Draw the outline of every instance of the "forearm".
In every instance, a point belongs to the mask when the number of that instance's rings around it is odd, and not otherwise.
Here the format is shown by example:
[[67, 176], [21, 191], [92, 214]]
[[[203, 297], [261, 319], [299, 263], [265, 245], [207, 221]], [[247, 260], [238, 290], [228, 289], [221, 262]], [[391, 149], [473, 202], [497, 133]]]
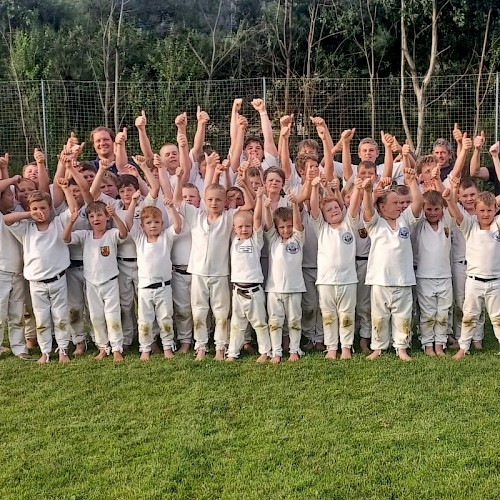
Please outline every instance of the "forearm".
[[39, 162], [41, 163], [37, 163], [38, 173], [38, 187], [40, 191], [43, 191], [50, 194], [50, 181], [46, 166], [44, 162]]
[[423, 205], [423, 197], [421, 191], [415, 178], [410, 181], [409, 188], [411, 193], [412, 201], [411, 206], [414, 217], [420, 217]]
[[333, 180], [334, 176], [334, 161], [332, 153], [332, 147], [329, 147], [328, 141], [325, 139], [323, 142], [323, 150], [324, 154], [323, 159], [324, 172], [327, 182]]
[[342, 161], [344, 181], [349, 181], [353, 174], [352, 163], [352, 159], [350, 149], [350, 142], [343, 142], [342, 147]]
[[[477, 177], [479, 176], [480, 168], [480, 149], [478, 148], [474, 148], [473, 154], [471, 158], [470, 165], [470, 173], [471, 177]], [[454, 165], [457, 165], [458, 160], [461, 155], [462, 151], [460, 151], [460, 152], [457, 156], [457, 160]]]
[[300, 214], [299, 203], [293, 203], [292, 207], [293, 217], [293, 228], [298, 231], [303, 231], [303, 226]]
[[240, 187], [242, 190], [244, 198], [244, 205], [239, 209], [244, 210], [253, 210], [255, 205], [255, 202], [253, 196], [251, 192], [246, 185], [247, 184], [242, 184]]
[[116, 214], [115, 213], [112, 217], [113, 220], [117, 229], [118, 229], [120, 239], [124, 239], [127, 237], [128, 231], [127, 227], [120, 217]]
[[64, 242], [68, 244], [71, 243], [71, 236], [72, 230], [74, 226], [74, 221], [70, 220], [65, 226], [62, 234], [62, 238]]
[[285, 175], [285, 178], [288, 179], [291, 177], [291, 164], [289, 148], [289, 141], [288, 137], [281, 136], [280, 141], [281, 139], [280, 156], [280, 165]]
[[230, 149], [230, 166], [232, 170], [236, 173], [240, 165], [240, 160], [242, 155], [243, 149], [245, 131], [243, 127], [238, 127], [235, 134], [235, 139], [231, 142]]
[[144, 128], [140, 128], [138, 129], [139, 137], [139, 142], [140, 148], [144, 157], [147, 159], [145, 160], [151, 159], [155, 156], [154, 155], [151, 145], [150, 140], [147, 134], [145, 127]]
[[388, 177], [392, 179], [393, 171], [393, 155], [390, 146], [385, 146], [384, 166], [383, 171], [382, 177]]
[[125, 224], [129, 231], [132, 227], [134, 222], [135, 210], [137, 206], [137, 202], [135, 198], [133, 198], [126, 212], [125, 220]]
[[278, 152], [274, 140], [271, 122], [266, 111], [260, 113], [261, 125], [264, 141], [264, 151], [276, 158], [278, 157]]
[[106, 170], [105, 168], [99, 167], [98, 171], [94, 179], [90, 188], [90, 193], [93, 197], [95, 201], [98, 199], [101, 193], [101, 187]]
[[[463, 147], [458, 155], [453, 168], [449, 176], [456, 178], [460, 178], [465, 164], [468, 151]], [[479, 149], [475, 148], [472, 156], [477, 155], [477, 163], [479, 166]], [[472, 172], [472, 158], [471, 161], [471, 175], [473, 175]]]
[[182, 227], [182, 220], [178, 212], [175, 208], [171, 207], [168, 210], [169, 215], [172, 221], [172, 225], [174, 230], [176, 234], [180, 234]]
[[149, 191], [149, 195], [155, 200], [158, 196], [160, 186], [158, 181], [151, 171], [147, 165], [141, 166], [141, 168], [147, 181], [149, 188], [145, 187]]
[[262, 209], [263, 205], [262, 200], [262, 196], [257, 196], [255, 203], [253, 218], [253, 224], [254, 230], [258, 230], [261, 227], [262, 223]]
[[126, 146], [124, 142], [121, 144], [116, 144], [115, 155], [115, 165], [120, 175], [126, 174], [127, 172], [125, 168], [128, 162], [128, 158], [126, 150]]
[[318, 184], [314, 186], [313, 187], [311, 192], [310, 203], [310, 209], [311, 215], [313, 219], [317, 220], [320, 214], [319, 201], [319, 184]]
[[270, 207], [264, 207], [264, 229], [267, 231], [271, 229], [273, 223], [272, 218], [271, 210]]
[[19, 222], [26, 219], [30, 219], [31, 217], [31, 213], [29, 212], [13, 212], [4, 215], [4, 221], [7, 226], [9, 226], [17, 222]]
[[179, 157], [180, 165], [183, 169], [183, 173], [182, 180], [183, 184], [189, 182], [190, 175], [191, 171], [191, 160], [189, 157], [189, 149], [187, 144], [179, 148]]
[[20, 178], [19, 176], [13, 176], [15, 177], [6, 178], [2, 178], [0, 181], [0, 193], [11, 188], [9, 187], [17, 183]]
[[364, 210], [363, 218], [365, 222], [370, 222], [374, 216], [375, 212], [375, 210], [373, 198], [373, 192], [370, 190], [365, 190], [363, 198], [363, 202]]
[[354, 218], [359, 214], [359, 212], [361, 201], [361, 190], [355, 186], [354, 188], [351, 196], [348, 210], [351, 217]]
[[191, 150], [194, 159], [196, 162], [201, 155], [203, 149], [203, 145], [205, 140], [206, 126], [204, 123], [198, 122], [196, 131], [193, 142], [193, 146]]

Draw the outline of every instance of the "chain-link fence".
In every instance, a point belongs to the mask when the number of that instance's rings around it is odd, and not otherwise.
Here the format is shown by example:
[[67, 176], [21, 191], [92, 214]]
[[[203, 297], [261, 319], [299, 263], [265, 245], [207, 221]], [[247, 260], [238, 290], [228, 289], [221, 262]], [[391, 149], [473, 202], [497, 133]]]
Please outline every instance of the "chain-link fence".
[[[175, 139], [174, 117], [187, 110], [189, 119], [190, 141], [195, 129], [197, 104], [201, 105], [211, 117], [206, 140], [223, 155], [229, 148], [229, 120], [233, 98], [244, 98], [243, 114], [249, 119], [249, 133], [259, 132], [259, 117], [249, 103], [253, 98], [264, 96], [277, 138], [279, 133], [279, 117], [286, 113], [295, 113], [292, 145], [306, 137], [315, 136], [314, 128], [310, 126], [309, 117], [317, 115], [324, 117], [335, 139], [344, 128], [356, 127], [357, 139], [372, 135], [379, 140], [381, 130], [394, 133], [402, 142], [405, 138], [400, 103], [400, 80], [396, 78], [376, 79], [290, 79], [256, 79], [203, 82], [121, 82], [117, 85], [100, 82], [46, 81], [0, 82], [0, 153], [9, 152], [12, 164], [16, 168], [31, 160], [34, 147], [46, 149], [50, 167], [54, 168], [56, 156], [72, 130], [81, 141], [88, 141], [90, 130], [99, 125], [106, 125], [113, 129], [125, 127], [129, 129], [128, 154], [139, 153], [138, 137], [133, 125], [136, 116], [144, 109], [148, 118], [147, 130], [155, 151], [164, 143]], [[422, 151], [428, 151], [437, 137], [450, 138], [455, 121], [465, 131], [484, 130], [489, 144], [498, 137], [498, 75], [483, 75], [479, 80], [477, 75], [434, 77], [428, 89]], [[412, 84], [408, 78], [402, 99], [412, 138], [416, 140], [418, 111]], [[95, 156], [89, 144], [83, 153], [88, 159]]]

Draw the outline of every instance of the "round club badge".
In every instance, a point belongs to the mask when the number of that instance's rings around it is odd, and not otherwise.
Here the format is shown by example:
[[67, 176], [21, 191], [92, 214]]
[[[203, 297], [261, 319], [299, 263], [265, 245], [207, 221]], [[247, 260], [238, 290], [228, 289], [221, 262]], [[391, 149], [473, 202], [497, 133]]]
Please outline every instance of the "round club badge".
[[401, 239], [408, 239], [410, 235], [409, 229], [405, 227], [401, 227], [398, 234]]
[[289, 242], [288, 244], [287, 242], [286, 248], [285, 246], [287, 252], [291, 254], [296, 254], [298, 253], [300, 249], [298, 244], [294, 242]]
[[343, 233], [341, 238], [342, 238], [343, 243], [350, 245], [353, 241], [354, 238], [353, 237], [352, 233], [348, 232], [344, 232], [346, 233]]

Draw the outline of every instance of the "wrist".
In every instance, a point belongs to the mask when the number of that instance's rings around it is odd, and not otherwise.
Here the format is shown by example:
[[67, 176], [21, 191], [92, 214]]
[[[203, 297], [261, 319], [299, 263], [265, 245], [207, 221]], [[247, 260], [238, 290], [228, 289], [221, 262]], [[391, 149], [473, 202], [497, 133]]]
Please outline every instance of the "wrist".
[[267, 111], [263, 111], [259, 112], [260, 115], [263, 116], [267, 115]]

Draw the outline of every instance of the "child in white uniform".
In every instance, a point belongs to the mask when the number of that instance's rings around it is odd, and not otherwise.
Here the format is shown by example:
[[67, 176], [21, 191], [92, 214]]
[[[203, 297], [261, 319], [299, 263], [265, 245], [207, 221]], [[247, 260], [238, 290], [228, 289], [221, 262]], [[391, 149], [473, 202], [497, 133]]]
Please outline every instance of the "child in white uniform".
[[346, 218], [344, 218], [341, 207], [336, 199], [328, 198], [322, 201], [320, 210], [320, 197], [319, 190], [321, 179], [318, 177], [312, 181], [311, 206], [311, 215], [314, 229], [318, 238], [318, 275], [316, 283], [319, 293], [319, 301], [322, 314], [325, 343], [327, 351], [325, 358], [335, 359], [337, 355], [339, 336], [342, 349], [341, 359], [351, 359], [351, 352], [354, 339], [357, 278], [355, 261], [356, 253], [355, 235], [358, 225], [360, 198], [359, 191], [363, 182], [360, 178], [356, 180], [354, 193], [351, 198]]
[[303, 353], [300, 348], [302, 307], [301, 307], [302, 293], [306, 291], [303, 276], [301, 272], [303, 252], [303, 226], [301, 221], [299, 208], [294, 195], [288, 195], [293, 204], [292, 209], [281, 207], [275, 210], [271, 220], [271, 201], [268, 197], [265, 202], [265, 235], [269, 245], [269, 272], [266, 286], [270, 334], [273, 354], [272, 363], [278, 363], [282, 360], [283, 349], [282, 329], [286, 317], [289, 331], [289, 361], [297, 361]]
[[52, 338], [54, 333], [58, 348], [60, 363], [70, 362], [66, 351], [70, 340], [68, 325], [67, 286], [65, 272], [70, 264], [69, 252], [62, 239], [63, 226], [57, 217], [50, 221], [52, 202], [50, 195], [44, 192], [36, 191], [29, 196], [28, 200], [30, 212], [16, 212], [5, 215], [4, 220], [10, 230], [23, 246], [24, 268], [24, 275], [30, 284], [30, 292], [36, 323], [37, 340], [42, 354], [37, 363], [47, 363], [52, 349]]
[[163, 230], [162, 211], [155, 206], [147, 206], [142, 209], [140, 215], [140, 224], [134, 221], [135, 209], [141, 193], [137, 191], [134, 195], [127, 211], [126, 223], [137, 250], [138, 276], [139, 280], [138, 295], [138, 322], [140, 359], [144, 361], [149, 360], [154, 337], [152, 329], [155, 318], [160, 328], [160, 334], [165, 358], [172, 358], [175, 347], [173, 324], [172, 318], [173, 310], [171, 281], [172, 275], [171, 252], [173, 239], [181, 232], [182, 222], [178, 213], [173, 206], [173, 202], [165, 197], [164, 202], [174, 223], [168, 228]]
[[[416, 284], [413, 266], [413, 258], [410, 234], [416, 225], [422, 209], [423, 199], [412, 169], [405, 167], [405, 179], [410, 188], [412, 196], [412, 204], [401, 214], [399, 194], [391, 190], [384, 192], [377, 200], [378, 213], [374, 208], [371, 186], [366, 184], [363, 202], [365, 210], [363, 216], [368, 234], [372, 242], [367, 269], [366, 284], [371, 285], [372, 333], [371, 347], [374, 352], [367, 358], [373, 360], [380, 356], [382, 351], [389, 347], [392, 329], [393, 344], [400, 359], [407, 361], [411, 359], [407, 352], [410, 344], [412, 311], [412, 286]], [[406, 144], [403, 148], [405, 161], [409, 153], [409, 148]]]
[[265, 362], [271, 354], [271, 344], [266, 317], [265, 294], [262, 286], [264, 278], [260, 264], [260, 255], [264, 243], [262, 225], [262, 198], [265, 190], [261, 187], [256, 193], [256, 204], [254, 214], [247, 211], [241, 211], [234, 215], [233, 221], [235, 236], [232, 241], [231, 250], [231, 281], [233, 285], [231, 326], [229, 347], [227, 361], [234, 361], [239, 355], [244, 343], [245, 331], [249, 323], [256, 333], [260, 356], [256, 362]]
[[415, 239], [416, 287], [418, 303], [420, 311], [419, 330], [421, 343], [426, 355], [431, 356], [444, 356], [444, 349], [447, 343], [448, 317], [453, 298], [450, 263], [452, 220], [447, 211], [444, 211], [444, 201], [440, 193], [435, 190], [424, 193], [424, 215], [414, 231]]
[[[106, 205], [102, 202], [98, 201], [88, 205], [86, 211], [92, 230], [80, 230], [72, 232], [72, 227], [78, 216], [78, 211], [73, 212], [69, 223], [65, 226], [63, 238], [66, 243], [79, 243], [83, 249], [83, 264], [90, 318], [95, 336], [95, 342], [99, 350], [98, 355], [94, 358], [101, 361], [108, 355], [111, 349], [115, 361], [122, 361], [123, 339], [120, 310], [118, 281], [117, 248], [127, 236], [128, 230], [111, 205]], [[107, 230], [108, 218], [112, 218], [117, 227]]]

